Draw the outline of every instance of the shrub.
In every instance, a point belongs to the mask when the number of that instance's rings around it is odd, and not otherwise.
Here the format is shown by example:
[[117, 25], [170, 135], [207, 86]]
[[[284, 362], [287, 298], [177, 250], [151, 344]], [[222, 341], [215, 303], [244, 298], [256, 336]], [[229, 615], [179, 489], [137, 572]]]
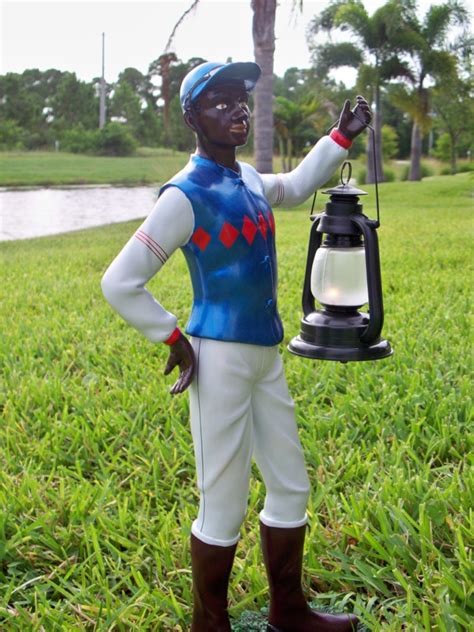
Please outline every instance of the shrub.
[[81, 127], [77, 127], [66, 131], [62, 136], [60, 140], [60, 146], [62, 150], [69, 151], [73, 153], [96, 153], [98, 146], [98, 131], [85, 130]]
[[138, 147], [138, 143], [134, 138], [127, 130], [124, 125], [117, 122], [110, 122], [98, 133], [97, 152], [102, 155], [117, 156], [128, 156], [133, 154]]
[[433, 155], [440, 160], [444, 162], [449, 162], [451, 157], [451, 141], [450, 137], [448, 133], [443, 133], [437, 138], [435, 146], [433, 150]]
[[30, 133], [25, 129], [23, 138], [24, 148], [28, 150], [34, 150], [44, 148], [50, 147], [50, 139], [46, 130], [39, 131]]
[[[421, 165], [421, 178], [429, 177], [435, 175], [434, 169], [428, 165], [422, 162]], [[404, 181], [408, 180], [410, 165], [405, 165], [402, 171], [400, 176], [400, 180]]]
[[[396, 179], [394, 170], [384, 166], [384, 182], [392, 182]], [[366, 182], [367, 173], [367, 169], [363, 166], [358, 172], [356, 176], [356, 180], [359, 185]]]
[[[462, 163], [457, 165], [456, 170], [454, 173], [464, 173], [474, 171], [474, 163]], [[446, 166], [441, 169], [440, 174], [441, 175], [453, 175], [453, 171], [451, 167], [452, 166]]]
[[396, 157], [398, 150], [398, 137], [397, 133], [395, 129], [389, 125], [383, 125], [381, 130], [382, 140], [382, 151], [384, 160], [387, 160]]
[[21, 149], [25, 146], [23, 140], [24, 132], [13, 120], [6, 120], [0, 121], [0, 150], [13, 149]]
[[364, 184], [366, 180], [367, 173], [367, 169], [364, 167], [362, 167], [358, 172], [356, 176], [356, 182], [359, 184]]

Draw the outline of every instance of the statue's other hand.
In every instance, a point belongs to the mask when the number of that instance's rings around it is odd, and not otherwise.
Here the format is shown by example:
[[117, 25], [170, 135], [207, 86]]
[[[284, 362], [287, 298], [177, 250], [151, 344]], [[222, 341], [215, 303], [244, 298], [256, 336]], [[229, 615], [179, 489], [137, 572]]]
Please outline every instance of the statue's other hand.
[[184, 392], [189, 386], [193, 379], [196, 367], [196, 361], [193, 348], [187, 338], [180, 332], [180, 337], [170, 347], [170, 351], [167, 363], [164, 371], [164, 375], [170, 374], [175, 367], [179, 366], [179, 377], [170, 390], [171, 395], [175, 395]]

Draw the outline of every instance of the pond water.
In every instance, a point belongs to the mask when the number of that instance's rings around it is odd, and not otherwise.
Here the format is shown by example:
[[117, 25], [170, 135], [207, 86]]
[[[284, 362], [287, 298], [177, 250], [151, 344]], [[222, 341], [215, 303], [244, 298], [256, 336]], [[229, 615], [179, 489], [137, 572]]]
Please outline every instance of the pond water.
[[0, 190], [0, 241], [22, 239], [68, 232], [80, 229], [146, 217], [150, 212], [157, 198], [159, 188], [150, 186], [132, 187], [88, 186], [82, 187], [43, 188], [28, 190]]

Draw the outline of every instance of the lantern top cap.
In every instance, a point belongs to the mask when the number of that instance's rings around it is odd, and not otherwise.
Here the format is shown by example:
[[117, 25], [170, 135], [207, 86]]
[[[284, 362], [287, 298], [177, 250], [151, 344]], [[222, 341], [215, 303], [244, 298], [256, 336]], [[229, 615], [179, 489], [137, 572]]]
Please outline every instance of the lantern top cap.
[[332, 195], [345, 196], [354, 196], [367, 195], [368, 193], [349, 184], [341, 184], [336, 187], [323, 191], [323, 193]]
[[[330, 189], [322, 192], [328, 194], [341, 196], [354, 196], [365, 195], [368, 193], [355, 187], [350, 184], [350, 180], [352, 175], [352, 164], [348, 161], [344, 161], [341, 167], [340, 180], [341, 184], [336, 187]], [[345, 177], [344, 173], [347, 168], [347, 174]]]

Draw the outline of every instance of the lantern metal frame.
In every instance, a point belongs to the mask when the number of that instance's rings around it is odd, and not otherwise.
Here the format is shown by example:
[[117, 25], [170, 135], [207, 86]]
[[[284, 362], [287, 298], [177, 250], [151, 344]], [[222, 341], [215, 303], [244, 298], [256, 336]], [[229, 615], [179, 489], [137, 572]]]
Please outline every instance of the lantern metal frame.
[[[384, 316], [378, 238], [376, 230], [380, 226], [380, 221], [370, 219], [362, 213], [362, 206], [359, 202], [359, 196], [367, 193], [349, 185], [350, 173], [345, 184], [342, 179], [345, 166], [351, 163], [344, 163], [341, 173], [341, 185], [324, 192], [332, 195], [324, 213], [310, 216], [312, 221], [302, 297], [303, 317], [301, 321], [300, 334], [290, 341], [288, 348], [291, 353], [311, 359], [334, 360], [343, 362], [381, 359], [392, 355], [393, 351], [388, 341], [381, 337]], [[369, 313], [359, 312], [359, 306], [348, 307], [324, 305], [324, 310], [317, 310], [311, 288], [311, 272], [316, 251], [321, 247], [323, 234], [330, 236], [336, 244], [364, 245], [365, 252]]]

